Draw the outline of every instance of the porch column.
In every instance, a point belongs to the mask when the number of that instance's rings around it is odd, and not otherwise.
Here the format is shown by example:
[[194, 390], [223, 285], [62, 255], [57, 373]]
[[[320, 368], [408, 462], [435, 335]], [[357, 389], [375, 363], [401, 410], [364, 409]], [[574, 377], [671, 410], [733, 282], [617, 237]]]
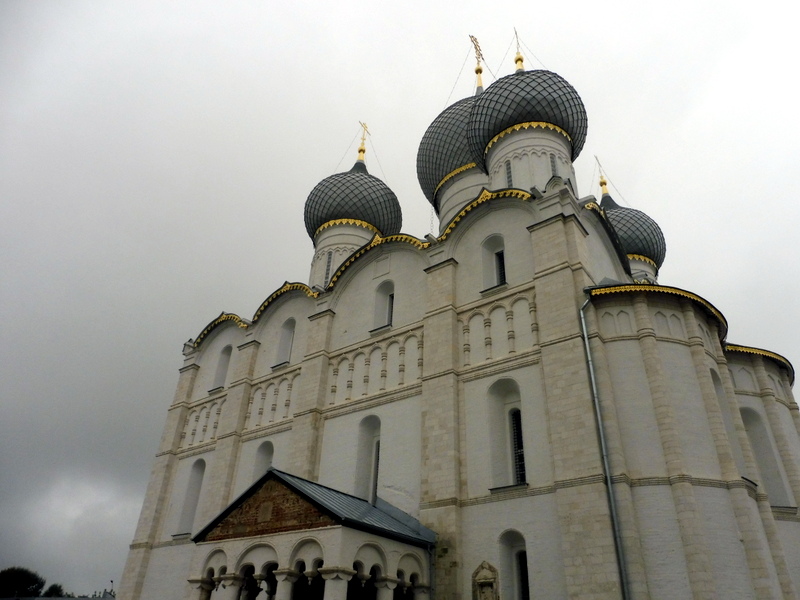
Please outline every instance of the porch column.
[[333, 567], [323, 567], [317, 570], [325, 582], [323, 600], [346, 600], [348, 582], [356, 572], [352, 569]]
[[294, 581], [295, 583], [301, 574], [291, 569], [277, 569], [273, 572], [278, 582], [275, 596], [275, 600], [291, 600], [292, 596], [292, 588]]
[[377, 589], [377, 600], [392, 600], [393, 596], [393, 591], [399, 582], [399, 579], [393, 578], [386, 576], [382, 576], [377, 579], [375, 585]]
[[244, 582], [244, 578], [240, 575], [236, 574], [226, 574], [221, 577], [221, 586], [220, 593], [221, 600], [239, 600], [240, 589]]
[[191, 596], [193, 600], [209, 600], [209, 599], [214, 588], [214, 583], [211, 579], [205, 578], [198, 579], [189, 579], [188, 581], [197, 592]]

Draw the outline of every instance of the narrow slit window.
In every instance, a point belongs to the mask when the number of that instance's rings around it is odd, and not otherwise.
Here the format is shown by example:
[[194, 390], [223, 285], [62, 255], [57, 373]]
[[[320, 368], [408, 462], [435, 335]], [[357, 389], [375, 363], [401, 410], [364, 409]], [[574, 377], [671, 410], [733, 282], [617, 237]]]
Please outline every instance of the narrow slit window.
[[505, 166], [507, 183], [507, 187], [513, 187], [513, 178], [512, 173], [511, 162], [509, 161], [505, 161]]
[[377, 500], [378, 478], [380, 463], [380, 439], [376, 439], [374, 447], [372, 476], [370, 496], [370, 501], [374, 504]]
[[395, 296], [394, 293], [388, 294], [387, 303], [387, 313], [386, 324], [391, 326], [393, 318], [394, 300]]
[[327, 258], [325, 275], [324, 280], [324, 285], [328, 285], [330, 274], [332, 263], [332, 254], [333, 254], [330, 250], [327, 254]]
[[554, 154], [549, 154], [551, 170], [551, 175], [554, 176], [558, 175], [557, 168], [556, 158]]
[[497, 285], [506, 284], [506, 271], [505, 266], [504, 249], [499, 251], [495, 252], [495, 259], [496, 275]]
[[517, 562], [517, 580], [519, 593], [518, 596], [520, 600], [530, 600], [529, 580], [527, 564], [527, 554], [525, 550], [517, 552], [516, 556]]
[[510, 412], [510, 420], [512, 451], [513, 473], [513, 480], [515, 484], [522, 484], [526, 482], [526, 477], [521, 418], [521, 410], [515, 409]]

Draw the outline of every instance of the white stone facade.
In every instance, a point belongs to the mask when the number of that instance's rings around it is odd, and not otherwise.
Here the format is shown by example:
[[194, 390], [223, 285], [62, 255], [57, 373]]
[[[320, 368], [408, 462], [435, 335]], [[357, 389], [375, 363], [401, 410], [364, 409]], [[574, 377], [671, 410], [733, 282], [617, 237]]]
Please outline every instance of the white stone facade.
[[[326, 279], [323, 249], [318, 246], [311, 277], [315, 287], [290, 283], [271, 295], [249, 320], [223, 314], [188, 346], [119, 594], [123, 600], [166, 598], [245, 598], [238, 579], [248, 567], [258, 575], [267, 564], [277, 568], [277, 598], [292, 598], [291, 580], [319, 575], [325, 600], [352, 598], [347, 581], [358, 576], [374, 582], [376, 598], [659, 598], [800, 598], [800, 413], [791, 393], [794, 371], [786, 359], [766, 351], [727, 344], [725, 319], [710, 303], [684, 290], [635, 282], [593, 198], [576, 198], [569, 148], [560, 135], [540, 128], [509, 134], [492, 147], [488, 177], [473, 169], [442, 188], [443, 223], [436, 241], [370, 234], [364, 246], [347, 245], [365, 230], [347, 223], [323, 232], [340, 254]], [[340, 526], [214, 543], [189, 539], [254, 483], [269, 466], [369, 500], [375, 494], [437, 533], [432, 553]], [[580, 323], [584, 308], [592, 363], [591, 374]], [[512, 160], [513, 188], [506, 185], [504, 169], [491, 166]], [[597, 428], [605, 435], [610, 472], [606, 474]], [[613, 480], [614, 520], [605, 479]], [[596, 392], [603, 423], [599, 425], [592, 400]], [[550, 167], [553, 153], [558, 174], [540, 174]], [[502, 250], [502, 277], [495, 259]]]

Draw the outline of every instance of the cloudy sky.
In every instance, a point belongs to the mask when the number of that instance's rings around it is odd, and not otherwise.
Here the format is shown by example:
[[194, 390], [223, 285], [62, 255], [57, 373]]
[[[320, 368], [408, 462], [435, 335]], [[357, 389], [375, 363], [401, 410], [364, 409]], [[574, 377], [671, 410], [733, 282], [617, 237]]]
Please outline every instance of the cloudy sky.
[[445, 106], [472, 92], [474, 63], [467, 35], [477, 35], [486, 57], [485, 83], [513, 71], [513, 27], [517, 28], [528, 68], [546, 67], [566, 77], [582, 95], [589, 117], [588, 141], [576, 165], [580, 195], [597, 194], [595, 155], [606, 169], [617, 202], [646, 211], [664, 230], [669, 251], [659, 281], [694, 291], [715, 304], [729, 319], [729, 341], [771, 349], [800, 364], [796, 233], [800, 192], [797, 39], [790, 3], [682, 2], [401, 2], [149, 1], [1, 0], [0, 15], [0, 569], [18, 563], [75, 592], [92, 592], [119, 581], [186, 342], [223, 310], [249, 318], [265, 298], [285, 281], [307, 281], [312, 249], [301, 218], [306, 195], [318, 181], [354, 162], [359, 119], [371, 127], [367, 166], [397, 193], [404, 211], [404, 232], [421, 237], [431, 229], [431, 211], [415, 179], [416, 150], [425, 128]]

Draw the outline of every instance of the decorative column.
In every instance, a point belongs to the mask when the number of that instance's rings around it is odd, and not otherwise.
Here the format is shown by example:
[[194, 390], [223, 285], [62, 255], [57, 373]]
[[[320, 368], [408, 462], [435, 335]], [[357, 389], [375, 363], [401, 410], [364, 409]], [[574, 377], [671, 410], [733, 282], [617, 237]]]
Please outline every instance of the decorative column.
[[195, 579], [189, 579], [188, 581], [194, 589], [198, 590], [197, 593], [192, 596], [193, 599], [200, 600], [209, 600], [212, 592], [215, 587], [214, 583], [211, 579], [205, 578], [197, 578]]
[[385, 576], [377, 578], [375, 585], [377, 589], [377, 600], [392, 600], [393, 596], [393, 591], [401, 580]]
[[334, 567], [330, 568], [322, 567], [318, 571], [325, 581], [324, 594], [323, 600], [346, 600], [348, 582], [357, 571], [350, 569]]
[[278, 582], [275, 596], [275, 600], [291, 600], [292, 596], [292, 588], [294, 583], [298, 580], [300, 573], [291, 569], [277, 569], [273, 572]]
[[227, 574], [220, 577], [221, 583], [221, 600], [239, 600], [241, 588], [244, 582], [244, 578], [240, 575], [236, 574]]

